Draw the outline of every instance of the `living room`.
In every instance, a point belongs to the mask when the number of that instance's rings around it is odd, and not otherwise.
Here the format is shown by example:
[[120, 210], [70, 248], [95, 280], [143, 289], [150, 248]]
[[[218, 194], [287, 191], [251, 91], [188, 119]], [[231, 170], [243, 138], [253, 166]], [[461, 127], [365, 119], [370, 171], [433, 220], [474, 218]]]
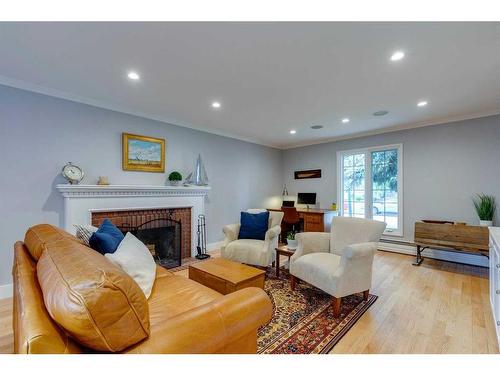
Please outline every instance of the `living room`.
[[15, 12], [12, 19], [0, 20], [0, 150], [4, 163], [0, 203], [4, 213], [0, 219], [0, 354], [90, 354], [499, 354], [500, 310], [500, 235], [496, 205], [500, 196], [497, 161], [500, 157], [500, 23], [485, 16], [462, 22], [463, 16], [431, 22], [412, 22], [400, 14], [393, 21], [366, 22], [364, 17], [324, 22], [273, 22], [299, 19], [243, 19], [229, 15], [223, 22], [171, 22], [177, 19], [126, 18], [82, 19], [63, 13], [57, 18], [31, 20], [66, 22], [29, 22]]

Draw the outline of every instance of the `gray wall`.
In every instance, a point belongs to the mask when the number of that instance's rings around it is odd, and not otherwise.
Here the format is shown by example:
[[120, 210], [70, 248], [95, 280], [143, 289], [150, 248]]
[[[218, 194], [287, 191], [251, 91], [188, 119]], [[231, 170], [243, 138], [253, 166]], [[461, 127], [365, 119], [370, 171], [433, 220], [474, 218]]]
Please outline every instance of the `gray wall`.
[[[413, 239], [413, 227], [415, 221], [423, 218], [446, 219], [456, 221], [463, 221], [473, 224], [478, 223], [471, 201], [471, 196], [479, 192], [493, 194], [500, 202], [500, 115], [483, 118], [395, 132], [287, 150], [284, 154], [284, 179], [290, 195], [294, 195], [298, 192], [317, 192], [321, 207], [329, 207], [332, 202], [337, 202], [336, 169], [336, 151], [403, 143], [403, 183], [404, 239]], [[293, 170], [321, 168], [323, 177], [319, 179], [293, 180]]]
[[[23, 239], [25, 230], [31, 225], [43, 222], [62, 225], [63, 199], [54, 188], [56, 184], [66, 182], [59, 174], [62, 166], [69, 160], [82, 167], [86, 173], [85, 183], [95, 184], [99, 175], [108, 175], [112, 184], [142, 184], [163, 185], [169, 172], [178, 169], [184, 176], [193, 169], [198, 152], [202, 154], [212, 190], [206, 206], [208, 242], [214, 242], [222, 239], [222, 225], [237, 221], [240, 210], [279, 204], [278, 197], [282, 187], [282, 151], [241, 141], [150, 120], [16, 89], [0, 85], [0, 153], [1, 167], [0, 208], [0, 285], [11, 283], [12, 248], [15, 241]], [[166, 156], [166, 174], [121, 171], [121, 136], [122, 131], [167, 139]]]
[[[207, 205], [208, 241], [213, 242], [222, 239], [221, 229], [224, 224], [237, 221], [240, 209], [280, 205], [282, 182], [286, 182], [290, 194], [294, 195], [298, 192], [317, 192], [321, 207], [328, 207], [336, 198], [336, 151], [398, 143], [403, 143], [404, 173], [404, 238], [412, 239], [414, 221], [423, 218], [439, 218], [477, 223], [470, 198], [476, 192], [493, 193], [500, 201], [500, 115], [484, 118], [390, 133], [282, 151], [249, 143], [94, 107], [7, 87], [0, 85], [0, 154], [1, 166], [0, 209], [0, 285], [11, 283], [12, 245], [17, 240], [22, 239], [27, 226], [42, 222], [62, 225], [63, 200], [53, 186], [64, 181], [59, 174], [61, 166], [69, 160], [81, 166], [87, 174], [84, 183], [95, 183], [98, 175], [108, 175], [112, 184], [144, 184], [163, 185], [169, 171], [178, 170], [184, 175], [193, 168], [198, 151], [202, 154], [212, 188]], [[121, 170], [121, 132], [142, 134], [167, 139], [166, 174], [127, 172]], [[293, 170], [321, 168], [324, 176], [317, 180], [293, 180]]]

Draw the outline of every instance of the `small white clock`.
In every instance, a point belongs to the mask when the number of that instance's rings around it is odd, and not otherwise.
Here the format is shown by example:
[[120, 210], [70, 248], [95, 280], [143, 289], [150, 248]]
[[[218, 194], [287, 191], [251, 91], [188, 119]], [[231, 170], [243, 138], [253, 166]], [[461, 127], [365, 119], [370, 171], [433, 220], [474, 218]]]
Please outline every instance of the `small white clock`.
[[74, 165], [70, 162], [68, 162], [62, 169], [62, 175], [67, 179], [70, 184], [77, 184], [82, 181], [83, 177], [84, 177], [84, 173], [81, 168], [75, 165]]

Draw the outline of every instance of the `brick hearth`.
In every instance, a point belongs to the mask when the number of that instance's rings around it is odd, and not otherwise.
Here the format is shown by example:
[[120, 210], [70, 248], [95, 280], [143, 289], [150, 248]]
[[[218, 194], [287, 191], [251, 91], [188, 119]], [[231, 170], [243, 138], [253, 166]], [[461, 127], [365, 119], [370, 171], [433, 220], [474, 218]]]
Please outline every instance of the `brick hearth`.
[[151, 220], [160, 219], [165, 219], [169, 218], [181, 222], [181, 234], [182, 238], [181, 249], [181, 257], [186, 258], [191, 257], [191, 207], [184, 207], [180, 208], [165, 208], [138, 210], [124, 210], [100, 212], [92, 212], [91, 224], [95, 226], [100, 226], [104, 219], [109, 219], [117, 226], [124, 226], [126, 225], [134, 227], [141, 225]]

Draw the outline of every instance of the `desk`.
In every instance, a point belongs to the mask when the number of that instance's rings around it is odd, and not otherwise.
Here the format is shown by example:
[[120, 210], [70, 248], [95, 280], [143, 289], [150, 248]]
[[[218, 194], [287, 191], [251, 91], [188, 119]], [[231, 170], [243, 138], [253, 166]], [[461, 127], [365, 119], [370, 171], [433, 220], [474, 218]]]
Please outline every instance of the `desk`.
[[[296, 208], [300, 218], [304, 220], [304, 232], [329, 232], [330, 230], [331, 224], [333, 217], [338, 215], [338, 211], [335, 211], [327, 209], [316, 209], [312, 208], [308, 209], [304, 208]], [[285, 229], [284, 223], [282, 223], [282, 239], [287, 236], [283, 237], [283, 233]], [[281, 211], [281, 209], [267, 209], [270, 211]]]

